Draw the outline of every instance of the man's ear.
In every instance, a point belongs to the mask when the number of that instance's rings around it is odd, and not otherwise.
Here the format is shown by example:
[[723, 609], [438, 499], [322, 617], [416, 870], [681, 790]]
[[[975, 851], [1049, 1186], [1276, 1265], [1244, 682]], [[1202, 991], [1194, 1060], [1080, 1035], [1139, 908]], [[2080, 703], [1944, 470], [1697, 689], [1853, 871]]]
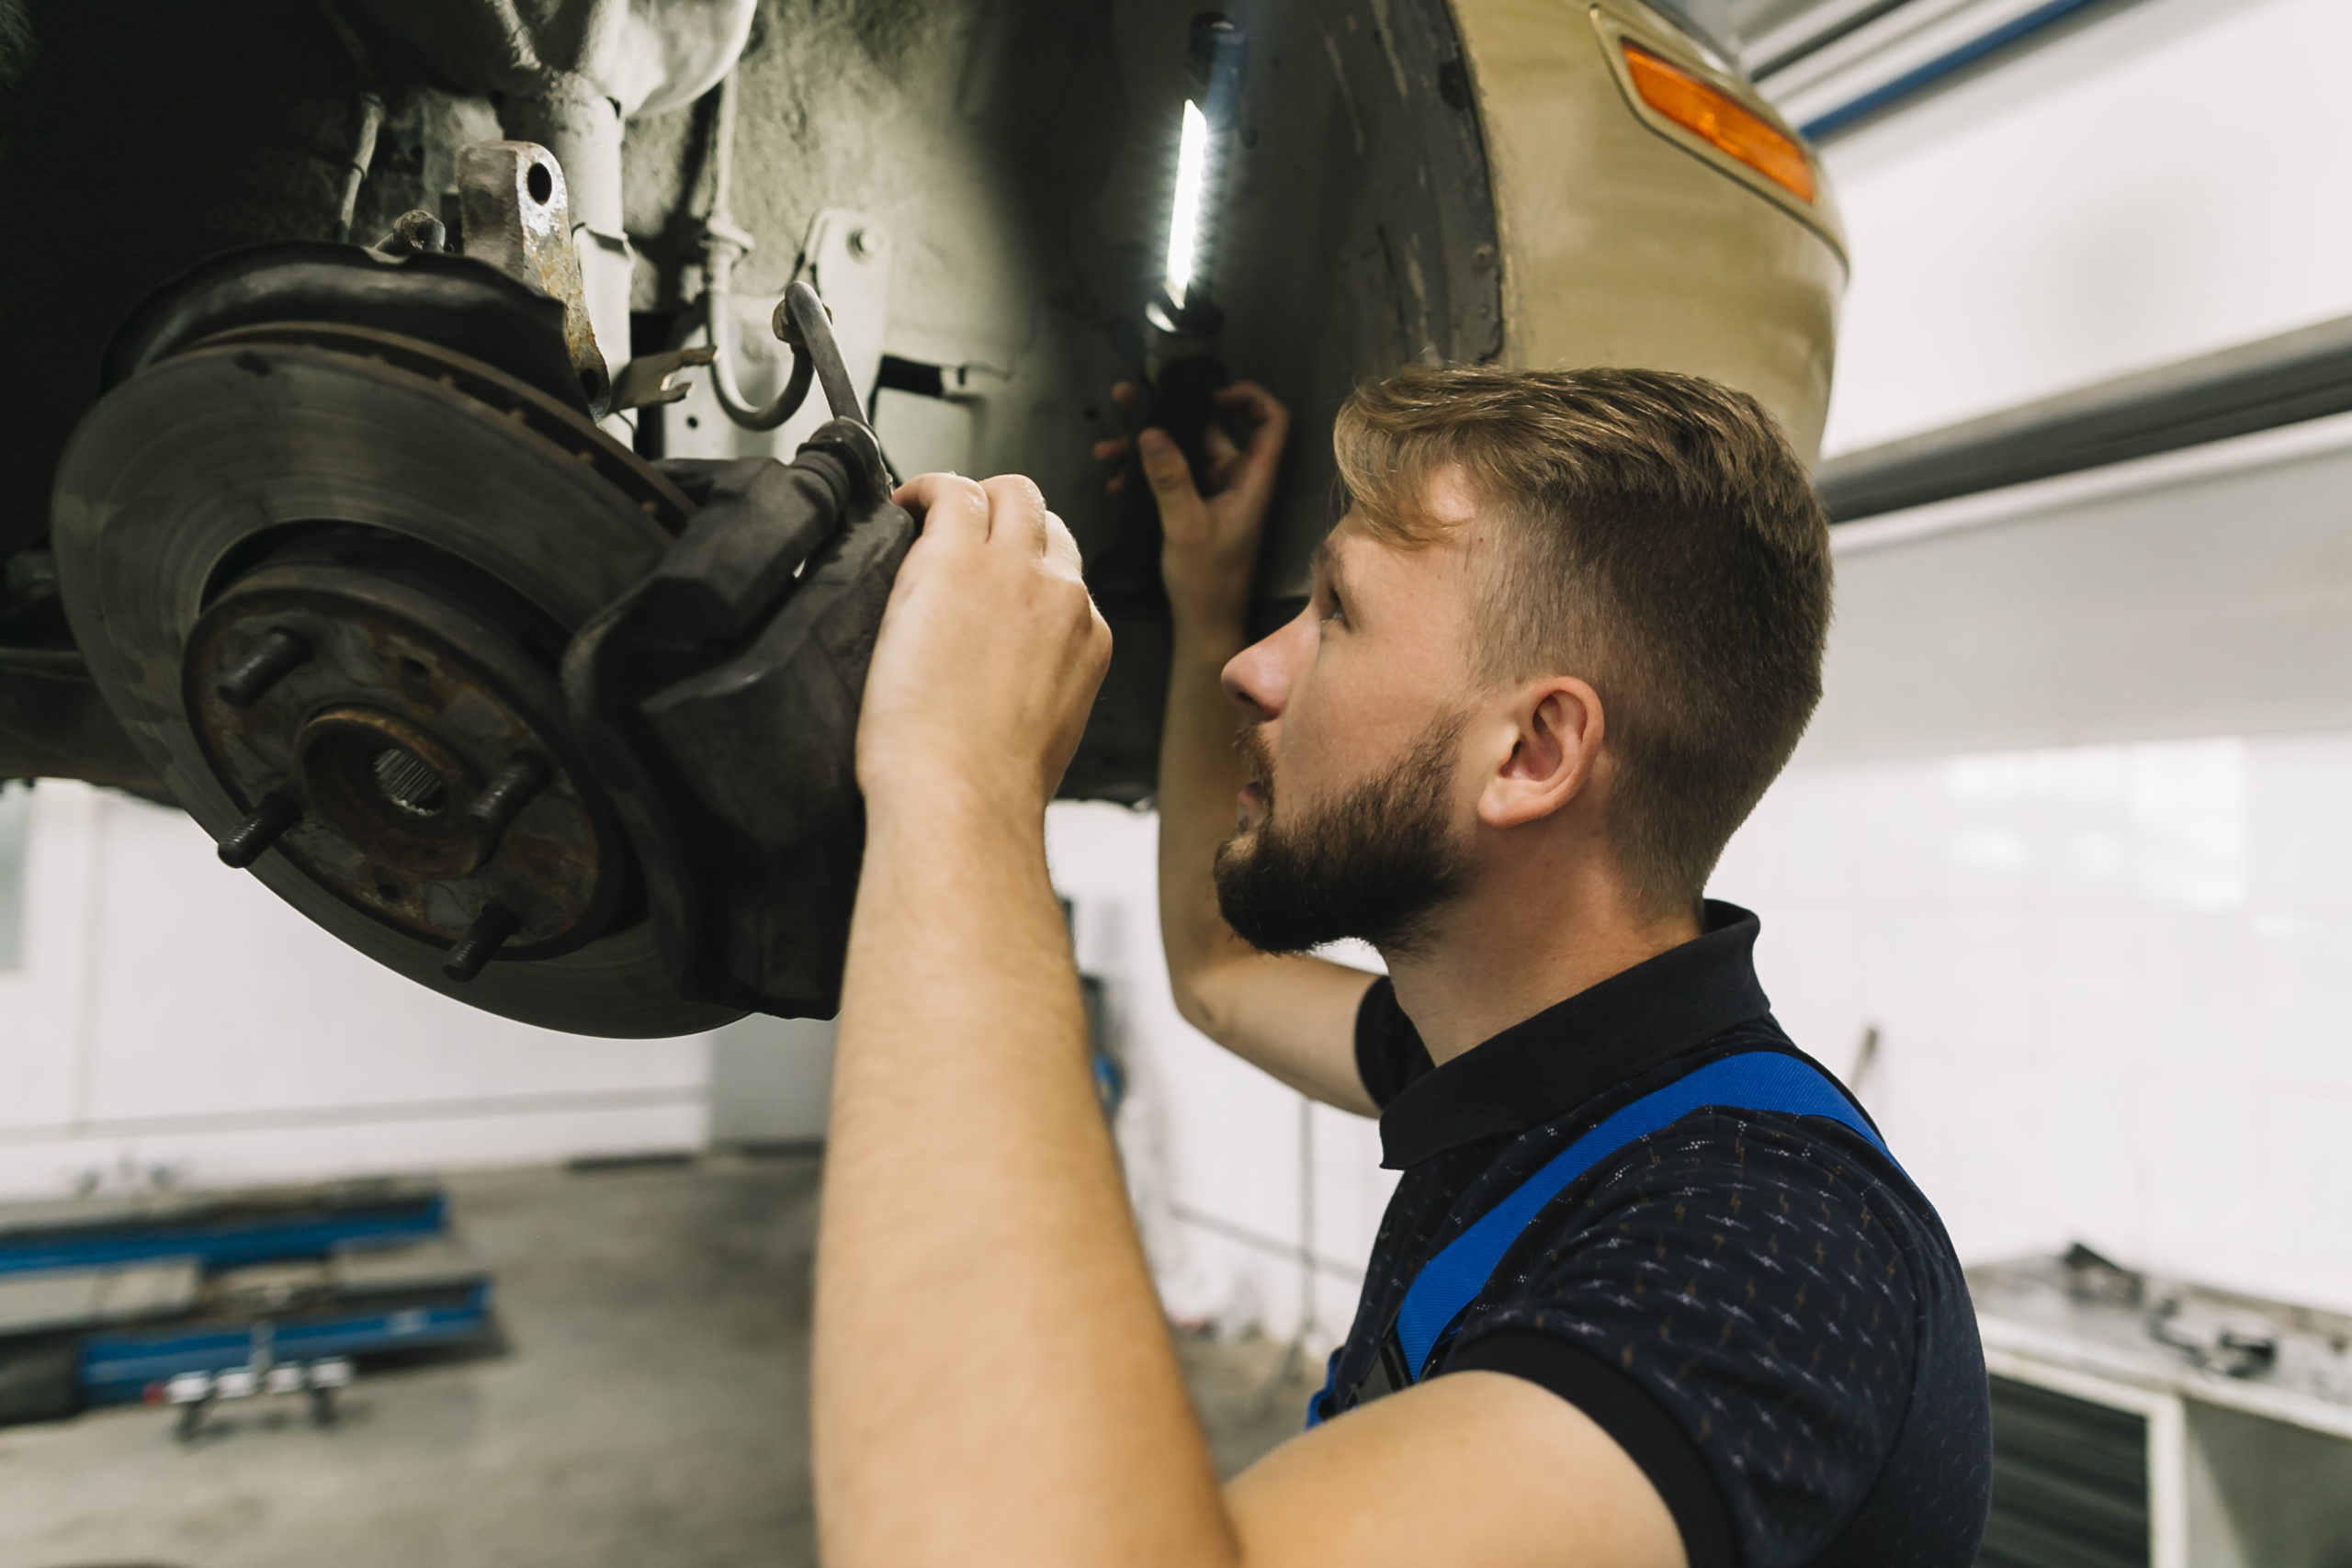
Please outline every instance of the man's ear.
[[1513, 828], [1551, 817], [1593, 786], [1600, 764], [1605, 721], [1600, 697], [1588, 682], [1560, 675], [1521, 687], [1506, 716], [1512, 728], [1510, 750], [1484, 785], [1476, 807], [1482, 823], [1494, 828]]

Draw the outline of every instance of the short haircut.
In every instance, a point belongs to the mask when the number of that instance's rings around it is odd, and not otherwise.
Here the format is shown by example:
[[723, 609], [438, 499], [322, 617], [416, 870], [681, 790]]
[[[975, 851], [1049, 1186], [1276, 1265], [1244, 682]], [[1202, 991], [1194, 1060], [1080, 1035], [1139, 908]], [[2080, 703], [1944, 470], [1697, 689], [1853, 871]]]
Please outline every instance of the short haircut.
[[1473, 668], [1489, 683], [1573, 673], [1600, 694], [1618, 774], [1607, 831], [1634, 898], [1654, 915], [1695, 908], [1724, 847], [1789, 758], [1818, 702], [1833, 580], [1826, 520], [1804, 468], [1771, 417], [1750, 397], [1698, 377], [1625, 368], [1553, 371], [1416, 367], [1357, 391], [1340, 411], [1334, 438], [1339, 471], [1359, 520], [1374, 536], [1408, 546], [1429, 543], [1439, 528], [1423, 505], [1430, 479], [1447, 468], [1460, 470], [1500, 545], [1473, 568], [1483, 607], [1474, 626]]

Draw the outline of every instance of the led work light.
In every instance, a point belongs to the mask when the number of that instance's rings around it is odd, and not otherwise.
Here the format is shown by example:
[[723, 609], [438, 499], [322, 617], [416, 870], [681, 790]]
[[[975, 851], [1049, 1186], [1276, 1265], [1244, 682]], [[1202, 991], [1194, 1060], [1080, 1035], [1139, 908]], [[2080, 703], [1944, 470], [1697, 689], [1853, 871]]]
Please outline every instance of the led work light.
[[1216, 357], [1224, 315], [1211, 297], [1214, 254], [1224, 184], [1238, 130], [1239, 88], [1246, 41], [1242, 28], [1220, 13], [1203, 13], [1192, 19], [1185, 62], [1193, 92], [1182, 107], [1162, 280], [1145, 308], [1144, 421], [1166, 430], [1189, 458], [1197, 461], [1212, 409], [1211, 395], [1227, 378]]

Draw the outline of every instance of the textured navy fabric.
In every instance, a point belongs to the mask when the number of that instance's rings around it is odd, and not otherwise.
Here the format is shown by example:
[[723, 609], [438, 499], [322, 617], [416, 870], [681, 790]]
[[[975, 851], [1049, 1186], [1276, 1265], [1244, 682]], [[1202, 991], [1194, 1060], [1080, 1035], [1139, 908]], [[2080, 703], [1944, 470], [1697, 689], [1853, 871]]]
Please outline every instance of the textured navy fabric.
[[1721, 1057], [1616, 1111], [1570, 1144], [1520, 1187], [1468, 1226], [1422, 1269], [1407, 1292], [1396, 1324], [1396, 1337], [1408, 1376], [1417, 1377], [1435, 1346], [1487, 1285], [1499, 1263], [1550, 1200], [1618, 1151], [1708, 1107], [1794, 1117], [1823, 1117], [1841, 1122], [1883, 1150], [1872, 1126], [1826, 1077], [1796, 1054], [1768, 1050]]
[[[1600, 1423], [1645, 1470], [1678, 1519], [1692, 1568], [1963, 1568], [1973, 1561], [1989, 1495], [1991, 1427], [1972, 1304], [1935, 1212], [1892, 1162], [1856, 1132], [1824, 1120], [1703, 1109], [1618, 1152], [1564, 1190], [1529, 1225], [1437, 1355], [1435, 1374], [1472, 1368], [1506, 1371], [1555, 1390]], [[1755, 918], [1725, 905], [1709, 905], [1709, 933], [1557, 1006], [1435, 1069], [1385, 980], [1372, 987], [1358, 1018], [1358, 1066], [1383, 1110], [1383, 1145], [1404, 1173], [1383, 1224], [1353, 1327], [1334, 1371], [1334, 1387], [1354, 1386], [1419, 1267], [1551, 1157], [1624, 1103], [1721, 1055], [1760, 1049], [1798, 1053], [1770, 1017], [1751, 966]]]

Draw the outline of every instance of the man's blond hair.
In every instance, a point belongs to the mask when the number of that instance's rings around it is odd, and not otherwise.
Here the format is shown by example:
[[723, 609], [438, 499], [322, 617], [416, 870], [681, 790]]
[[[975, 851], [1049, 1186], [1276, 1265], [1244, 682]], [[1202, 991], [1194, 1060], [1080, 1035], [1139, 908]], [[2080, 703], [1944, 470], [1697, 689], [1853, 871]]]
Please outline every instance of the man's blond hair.
[[1587, 680], [1600, 694], [1619, 774], [1609, 825], [1621, 868], [1637, 899], [1653, 913], [1694, 908], [1724, 845], [1786, 761], [1817, 704], [1833, 581], [1826, 522], [1805, 471], [1770, 415], [1747, 395], [1695, 377], [1641, 370], [1528, 371], [1417, 366], [1360, 390], [1341, 408], [1334, 434], [1338, 466], [1357, 516], [1376, 537], [1418, 546], [1441, 527], [1423, 504], [1432, 479], [1448, 468], [1461, 473], [1497, 545], [1476, 566], [1483, 609], [1475, 626], [1474, 668], [1491, 683], [1565, 672]]

